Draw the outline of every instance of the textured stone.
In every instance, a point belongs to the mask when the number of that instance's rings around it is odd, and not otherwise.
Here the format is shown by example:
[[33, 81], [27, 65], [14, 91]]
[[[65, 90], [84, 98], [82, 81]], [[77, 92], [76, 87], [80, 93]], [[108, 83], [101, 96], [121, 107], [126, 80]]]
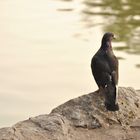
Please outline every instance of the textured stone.
[[113, 112], [107, 111], [104, 106], [104, 101], [103, 94], [98, 91], [85, 95], [79, 97], [71, 100], [63, 104], [52, 110], [51, 114], [45, 115], [40, 115], [36, 117], [29, 118], [28, 120], [23, 121], [16, 124], [11, 127], [5, 128], [0, 128], [0, 140], [86, 140], [116, 140], [120, 140], [131, 139], [140, 140], [140, 131], [139, 127], [140, 119], [139, 121], [140, 115], [140, 91], [136, 91], [132, 88], [128, 88], [120, 87], [119, 92], [118, 101], [120, 109], [119, 111]]

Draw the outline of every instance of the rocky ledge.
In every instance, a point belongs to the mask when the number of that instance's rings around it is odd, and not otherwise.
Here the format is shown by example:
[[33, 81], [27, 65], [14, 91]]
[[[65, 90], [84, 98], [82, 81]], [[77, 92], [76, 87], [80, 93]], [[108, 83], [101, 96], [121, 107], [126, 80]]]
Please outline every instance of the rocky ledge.
[[119, 92], [118, 101], [120, 109], [119, 111], [113, 112], [107, 111], [104, 106], [103, 95], [98, 91], [73, 99], [63, 104], [52, 110], [51, 114], [45, 115], [40, 115], [36, 117], [29, 118], [28, 120], [23, 121], [16, 124], [11, 127], [3, 128], [0, 129], [0, 140], [86, 140], [130, 140], [128, 139], [136, 140], [140, 140], [140, 91], [137, 91], [132, 88], [128, 88], [120, 87]]

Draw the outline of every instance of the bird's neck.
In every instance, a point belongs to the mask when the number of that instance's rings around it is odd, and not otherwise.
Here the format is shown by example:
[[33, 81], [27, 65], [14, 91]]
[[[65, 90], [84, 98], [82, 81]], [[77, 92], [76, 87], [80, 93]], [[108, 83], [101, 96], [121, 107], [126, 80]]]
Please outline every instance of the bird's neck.
[[102, 41], [101, 48], [102, 49], [106, 51], [108, 50], [112, 50], [112, 46], [111, 41]]

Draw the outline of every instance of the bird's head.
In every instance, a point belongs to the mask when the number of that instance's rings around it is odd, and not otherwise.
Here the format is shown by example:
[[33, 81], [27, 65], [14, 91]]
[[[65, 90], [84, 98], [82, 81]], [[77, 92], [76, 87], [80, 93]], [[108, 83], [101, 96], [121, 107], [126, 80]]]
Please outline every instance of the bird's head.
[[108, 32], [103, 35], [101, 47], [105, 49], [106, 48], [110, 47], [111, 49], [112, 45], [111, 47], [111, 42], [114, 38], [115, 40], [114, 34], [110, 32]]

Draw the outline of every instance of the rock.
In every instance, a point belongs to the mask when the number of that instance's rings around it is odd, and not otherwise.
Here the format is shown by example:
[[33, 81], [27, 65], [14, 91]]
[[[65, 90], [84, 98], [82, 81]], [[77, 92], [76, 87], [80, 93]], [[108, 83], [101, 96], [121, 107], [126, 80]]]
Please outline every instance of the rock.
[[120, 87], [119, 92], [118, 101], [120, 109], [119, 111], [113, 112], [107, 111], [104, 106], [104, 101], [103, 94], [98, 91], [73, 99], [63, 104], [52, 110], [51, 114], [45, 115], [40, 115], [36, 117], [29, 118], [28, 120], [23, 121], [16, 124], [11, 127], [5, 128], [0, 128], [0, 140], [86, 140], [113, 140], [119, 140], [134, 139], [136, 140], [140, 139], [140, 91], [136, 91], [132, 88], [128, 88]]
[[130, 123], [130, 128], [135, 129], [139, 129], [140, 131], [140, 119], [138, 119], [133, 122], [132, 123], [131, 125]]

